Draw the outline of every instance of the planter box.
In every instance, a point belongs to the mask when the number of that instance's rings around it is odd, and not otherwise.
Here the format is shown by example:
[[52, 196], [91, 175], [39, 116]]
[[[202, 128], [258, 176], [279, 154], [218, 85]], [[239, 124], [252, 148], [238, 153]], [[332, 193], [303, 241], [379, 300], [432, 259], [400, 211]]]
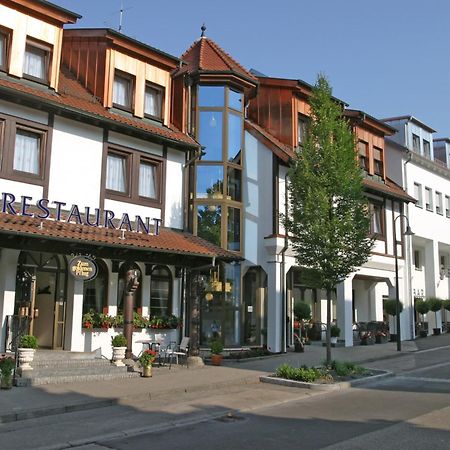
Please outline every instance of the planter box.
[[428, 336], [428, 332], [426, 330], [422, 330], [419, 332], [419, 336], [422, 338], [426, 338]]
[[441, 333], [441, 332], [440, 328], [433, 328], [433, 335], [440, 335]]
[[384, 336], [378, 335], [376, 336], [375, 337], [375, 343], [380, 344], [384, 344], [388, 342], [389, 340], [388, 336]]

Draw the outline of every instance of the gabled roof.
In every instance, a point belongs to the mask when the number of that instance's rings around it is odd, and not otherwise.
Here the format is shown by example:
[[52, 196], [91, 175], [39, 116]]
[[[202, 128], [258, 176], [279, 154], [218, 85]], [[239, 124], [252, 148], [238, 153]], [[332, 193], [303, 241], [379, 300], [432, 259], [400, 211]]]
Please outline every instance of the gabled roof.
[[46, 21], [50, 21], [61, 25], [69, 23], [72, 24], [83, 16], [45, 0], [8, 0], [8, 5], [19, 10], [22, 10], [31, 15], [41, 18]]
[[174, 128], [154, 125], [145, 120], [112, 112], [106, 108], [87, 90], [80, 84], [67, 68], [62, 65], [59, 80], [59, 94], [49, 89], [42, 89], [40, 85], [35, 87], [29, 83], [7, 77], [0, 77], [0, 92], [24, 99], [39, 101], [52, 108], [62, 109], [69, 113], [76, 113], [80, 117], [103, 121], [118, 127], [122, 126], [150, 134], [167, 142], [192, 147], [199, 147], [198, 143], [188, 135], [182, 133]]
[[217, 44], [211, 39], [203, 35], [202, 37], [192, 44], [192, 45], [181, 57], [182, 61], [186, 64], [178, 73], [186, 72], [195, 73], [231, 73], [255, 84], [257, 83], [257, 78], [242, 66], [235, 60]]
[[395, 134], [398, 130], [381, 120], [377, 119], [361, 110], [346, 109], [344, 112], [344, 116], [348, 117], [348, 118], [361, 120], [361, 121], [377, 131], [389, 136]]

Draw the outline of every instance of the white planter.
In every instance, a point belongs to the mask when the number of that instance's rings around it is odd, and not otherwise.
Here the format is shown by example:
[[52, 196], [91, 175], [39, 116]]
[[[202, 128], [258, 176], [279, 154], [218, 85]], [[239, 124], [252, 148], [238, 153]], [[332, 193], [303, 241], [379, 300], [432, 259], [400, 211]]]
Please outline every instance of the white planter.
[[127, 347], [113, 347], [113, 362], [116, 366], [121, 367], [126, 366], [123, 362], [124, 357], [125, 359], [125, 354]]
[[30, 364], [33, 360], [34, 359], [35, 349], [27, 348], [18, 348], [19, 356], [19, 367], [22, 371], [27, 370], [33, 370], [33, 369]]
[[335, 337], [331, 337], [330, 340], [331, 340], [331, 344], [337, 344], [337, 339], [339, 338]]

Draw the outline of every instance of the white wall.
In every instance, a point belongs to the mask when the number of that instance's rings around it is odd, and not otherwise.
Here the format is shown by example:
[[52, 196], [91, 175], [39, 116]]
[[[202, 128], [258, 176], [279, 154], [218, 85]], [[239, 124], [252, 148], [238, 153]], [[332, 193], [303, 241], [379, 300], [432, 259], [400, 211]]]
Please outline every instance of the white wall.
[[179, 151], [169, 148], [167, 152], [166, 175], [166, 187], [165, 210], [165, 215], [164, 226], [181, 229], [183, 229], [183, 207], [184, 203], [183, 178], [183, 165], [185, 161], [185, 156], [184, 152]]

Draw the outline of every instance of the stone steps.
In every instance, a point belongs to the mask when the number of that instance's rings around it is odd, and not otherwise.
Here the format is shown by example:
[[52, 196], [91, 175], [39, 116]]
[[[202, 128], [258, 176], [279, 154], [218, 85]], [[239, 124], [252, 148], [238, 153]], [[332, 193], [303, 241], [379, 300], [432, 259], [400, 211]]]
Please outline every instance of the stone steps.
[[47, 384], [56, 384], [72, 382], [77, 382], [101, 380], [109, 380], [139, 376], [139, 373], [129, 370], [127, 366], [118, 367], [114, 365], [108, 360], [101, 357], [97, 352], [74, 352], [60, 351], [38, 350], [32, 363], [33, 370], [18, 371], [21, 376], [17, 378], [17, 386], [33, 386]]

